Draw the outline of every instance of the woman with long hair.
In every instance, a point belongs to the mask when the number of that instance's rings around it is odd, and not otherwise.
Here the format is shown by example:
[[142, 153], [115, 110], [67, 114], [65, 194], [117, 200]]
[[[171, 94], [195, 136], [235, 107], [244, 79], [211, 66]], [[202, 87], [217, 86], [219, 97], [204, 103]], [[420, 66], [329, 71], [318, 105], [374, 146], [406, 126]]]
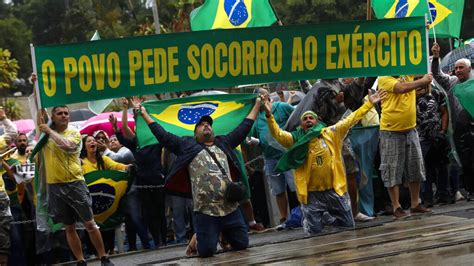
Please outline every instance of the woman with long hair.
[[83, 145], [80, 156], [82, 160], [82, 167], [84, 175], [90, 172], [98, 170], [114, 170], [125, 171], [129, 169], [129, 165], [122, 164], [114, 161], [110, 158], [106, 156], [102, 156], [97, 148], [98, 146], [96, 141], [93, 136], [89, 135], [83, 138]]
[[[89, 135], [84, 137], [82, 141], [83, 145], [80, 155], [82, 166], [83, 174], [85, 175], [91, 172], [101, 170], [112, 170], [127, 171], [130, 165], [122, 164], [114, 161], [110, 158], [106, 156], [101, 155], [99, 150], [97, 149], [98, 145], [94, 137]], [[108, 254], [113, 254], [115, 242], [115, 230], [100, 230], [104, 244], [105, 250]], [[94, 254], [93, 245], [86, 245], [93, 250], [89, 250], [91, 254]]]

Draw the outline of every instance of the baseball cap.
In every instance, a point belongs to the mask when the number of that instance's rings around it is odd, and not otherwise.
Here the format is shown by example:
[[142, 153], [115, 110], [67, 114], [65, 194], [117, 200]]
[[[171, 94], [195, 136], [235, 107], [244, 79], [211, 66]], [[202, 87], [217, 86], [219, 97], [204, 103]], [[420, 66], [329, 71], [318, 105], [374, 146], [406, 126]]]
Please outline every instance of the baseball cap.
[[205, 116], [202, 116], [196, 124], [195, 127], [194, 132], [198, 126], [203, 122], [208, 122], [212, 127], [213, 121], [212, 117], [208, 115], [203, 115]]

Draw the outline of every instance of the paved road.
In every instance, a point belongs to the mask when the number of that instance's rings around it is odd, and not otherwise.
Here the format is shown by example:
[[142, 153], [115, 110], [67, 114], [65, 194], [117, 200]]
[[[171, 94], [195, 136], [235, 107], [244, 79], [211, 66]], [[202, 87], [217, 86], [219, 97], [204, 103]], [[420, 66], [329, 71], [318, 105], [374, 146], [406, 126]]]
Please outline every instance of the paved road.
[[[250, 235], [250, 241], [251, 247], [246, 251], [218, 253], [215, 257], [203, 259], [194, 257], [190, 258], [184, 257], [184, 246], [168, 247], [151, 251], [130, 253], [113, 257], [113, 261], [116, 265], [161, 264], [257, 264], [314, 265], [318, 264], [387, 265], [474, 265], [474, 203], [468, 202], [464, 202], [451, 205], [436, 207], [432, 215], [413, 216], [396, 222], [390, 217], [383, 216], [377, 218], [374, 222], [357, 224], [356, 230], [337, 231], [333, 228], [329, 228], [318, 236], [306, 237], [301, 229], [255, 234]], [[89, 265], [99, 265], [97, 261], [91, 261]]]

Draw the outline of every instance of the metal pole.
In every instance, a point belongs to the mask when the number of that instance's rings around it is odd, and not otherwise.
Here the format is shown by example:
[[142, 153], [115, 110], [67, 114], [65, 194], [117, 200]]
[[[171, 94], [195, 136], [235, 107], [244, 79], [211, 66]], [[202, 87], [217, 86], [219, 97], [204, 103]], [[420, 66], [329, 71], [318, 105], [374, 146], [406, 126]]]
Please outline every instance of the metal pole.
[[431, 22], [433, 32], [434, 42], [437, 43], [437, 41], [435, 29], [433, 22], [433, 20], [431, 14], [429, 3], [429, 2], [430, 1], [426, 0], [426, 2], [428, 13], [429, 18]]
[[155, 30], [156, 34], [160, 34], [161, 33], [160, 26], [159, 18], [158, 14], [158, 10], [156, 0], [152, 0], [152, 6], [154, 21], [155, 26]]
[[367, 0], [367, 9], [366, 20], [371, 20], [372, 11], [371, 8], [371, 0]]

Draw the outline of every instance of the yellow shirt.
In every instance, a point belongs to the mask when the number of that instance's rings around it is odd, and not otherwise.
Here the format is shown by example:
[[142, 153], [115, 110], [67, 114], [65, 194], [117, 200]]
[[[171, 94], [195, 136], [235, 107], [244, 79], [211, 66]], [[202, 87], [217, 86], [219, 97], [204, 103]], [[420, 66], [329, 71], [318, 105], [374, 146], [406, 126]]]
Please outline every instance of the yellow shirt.
[[409, 82], [413, 81], [413, 76], [400, 76], [398, 79], [390, 76], [385, 76], [383, 77], [379, 77], [378, 84], [380, 90], [386, 90], [388, 93], [384, 101], [382, 101], [382, 111], [380, 125], [380, 130], [391, 131], [405, 131], [416, 127], [416, 91], [414, 90], [407, 93], [394, 93], [395, 84], [401, 82]]
[[[294, 174], [296, 190], [299, 201], [304, 204], [307, 204], [308, 191], [322, 191], [334, 189], [337, 194], [342, 196], [347, 191], [346, 184], [346, 179], [342, 156], [342, 149], [343, 141], [351, 127], [359, 121], [373, 106], [370, 102], [366, 102], [364, 105], [344, 119], [332, 126], [328, 127], [322, 129], [320, 137], [312, 139], [309, 143], [309, 153], [304, 164], [295, 170]], [[268, 120], [269, 129], [273, 137], [284, 147], [289, 148], [294, 144], [291, 133], [281, 130], [272, 115]]]
[[81, 135], [76, 129], [69, 128], [60, 133], [61, 137], [73, 142], [78, 147], [73, 151], [66, 151], [60, 148], [50, 137], [46, 145], [41, 150], [44, 160], [46, 172], [46, 179], [48, 184], [61, 183], [67, 183], [82, 180], [84, 180], [82, 173], [79, 156], [81, 145]]
[[[110, 158], [106, 156], [102, 156], [103, 161], [104, 159], [104, 164], [105, 170], [116, 170], [123, 171], [127, 170], [128, 166], [114, 161]], [[90, 172], [97, 171], [98, 167], [97, 163], [94, 163], [90, 162], [87, 158], [83, 158], [85, 159], [82, 159], [82, 170], [84, 175]]]

